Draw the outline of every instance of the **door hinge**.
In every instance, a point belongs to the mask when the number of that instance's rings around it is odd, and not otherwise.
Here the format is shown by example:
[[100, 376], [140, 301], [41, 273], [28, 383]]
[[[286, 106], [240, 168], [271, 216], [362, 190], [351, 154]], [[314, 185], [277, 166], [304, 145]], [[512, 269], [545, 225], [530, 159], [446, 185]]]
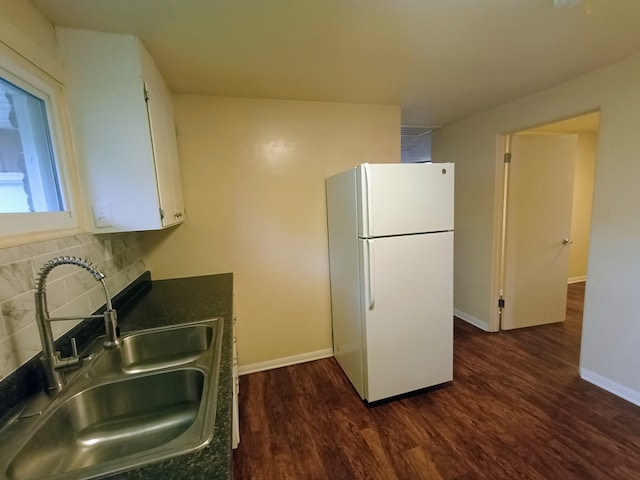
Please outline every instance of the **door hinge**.
[[501, 310], [502, 309], [505, 307], [505, 300], [502, 298], [501, 297], [498, 301], [498, 306]]
[[163, 220], [165, 215], [164, 211], [161, 207], [159, 210], [161, 220]]
[[146, 86], [146, 84], [143, 84], [143, 93], [145, 102], [148, 102], [149, 98], [149, 92]]
[[504, 154], [504, 163], [511, 163], [511, 159], [512, 157], [510, 152]]

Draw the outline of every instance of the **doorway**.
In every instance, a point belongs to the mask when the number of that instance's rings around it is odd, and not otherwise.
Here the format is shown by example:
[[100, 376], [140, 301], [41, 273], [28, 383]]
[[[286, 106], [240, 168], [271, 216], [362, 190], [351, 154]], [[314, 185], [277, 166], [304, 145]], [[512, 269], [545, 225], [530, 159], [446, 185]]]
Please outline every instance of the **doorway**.
[[500, 259], [500, 302], [499, 329], [504, 330], [562, 322], [567, 318], [567, 296], [575, 297], [576, 291], [583, 292], [586, 281], [593, 186], [594, 181], [599, 113], [593, 112], [566, 120], [510, 134], [506, 142], [502, 245]]

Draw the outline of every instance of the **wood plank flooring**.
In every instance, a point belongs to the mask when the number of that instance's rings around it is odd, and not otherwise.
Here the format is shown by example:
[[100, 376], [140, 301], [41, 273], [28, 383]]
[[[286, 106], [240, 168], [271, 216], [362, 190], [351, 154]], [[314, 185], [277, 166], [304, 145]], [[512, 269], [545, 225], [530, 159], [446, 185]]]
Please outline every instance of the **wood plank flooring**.
[[578, 378], [578, 366], [584, 284], [570, 285], [566, 323], [491, 334], [483, 332], [459, 320], [455, 320], [454, 381], [448, 385], [372, 406], [361, 401], [333, 358], [242, 376], [240, 386], [240, 446], [234, 453], [234, 479], [239, 480], [258, 480], [301, 479], [305, 480], [396, 479], [522, 479], [567, 480], [640, 479], [640, 409]]

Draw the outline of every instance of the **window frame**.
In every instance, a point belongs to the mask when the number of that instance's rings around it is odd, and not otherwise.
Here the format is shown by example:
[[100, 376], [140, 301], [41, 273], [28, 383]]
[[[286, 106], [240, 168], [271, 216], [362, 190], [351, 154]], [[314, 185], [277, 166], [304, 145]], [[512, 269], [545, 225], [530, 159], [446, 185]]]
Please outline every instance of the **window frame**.
[[0, 238], [14, 237], [19, 235], [44, 233], [61, 230], [78, 229], [79, 221], [75, 206], [74, 192], [70, 180], [70, 132], [66, 112], [66, 104], [64, 100], [63, 85], [31, 63], [20, 57], [0, 43], [0, 77], [40, 99], [44, 102], [51, 143], [63, 206], [63, 211], [49, 212], [0, 213]]

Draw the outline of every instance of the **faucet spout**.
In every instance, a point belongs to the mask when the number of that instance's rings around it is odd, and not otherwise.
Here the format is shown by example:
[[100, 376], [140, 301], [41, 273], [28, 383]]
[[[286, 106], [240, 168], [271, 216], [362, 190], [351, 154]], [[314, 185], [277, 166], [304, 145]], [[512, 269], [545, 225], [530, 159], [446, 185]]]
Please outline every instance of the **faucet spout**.
[[120, 342], [116, 311], [113, 309], [111, 299], [104, 279], [105, 275], [88, 262], [80, 258], [72, 256], [55, 257], [43, 265], [38, 278], [35, 293], [36, 324], [37, 323], [42, 345], [42, 352], [41, 363], [43, 367], [46, 389], [55, 391], [62, 389], [63, 383], [61, 371], [81, 364], [81, 360], [76, 353], [70, 357], [62, 358], [60, 352], [56, 351], [50, 322], [62, 320], [89, 318], [95, 316], [77, 317], [66, 317], [50, 318], [48, 310], [46, 296], [46, 281], [49, 274], [55, 267], [66, 264], [78, 266], [88, 271], [96, 280], [101, 282], [106, 300], [106, 311], [99, 318], [104, 318], [106, 334], [105, 348], [113, 348], [119, 346]]

